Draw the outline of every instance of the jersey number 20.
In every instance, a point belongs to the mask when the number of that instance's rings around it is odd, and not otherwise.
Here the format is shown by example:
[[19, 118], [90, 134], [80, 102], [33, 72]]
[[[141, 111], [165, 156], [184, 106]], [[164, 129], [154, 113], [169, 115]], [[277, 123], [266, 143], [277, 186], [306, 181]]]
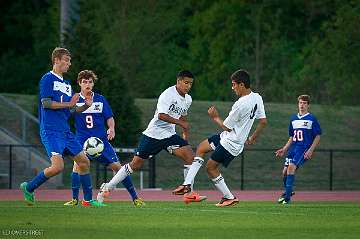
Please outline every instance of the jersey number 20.
[[93, 128], [94, 124], [93, 123], [93, 119], [92, 115], [86, 115], [86, 119], [85, 117], [86, 123], [86, 127], [89, 128]]
[[293, 140], [294, 142], [297, 141], [303, 141], [303, 131], [301, 130], [294, 130]]

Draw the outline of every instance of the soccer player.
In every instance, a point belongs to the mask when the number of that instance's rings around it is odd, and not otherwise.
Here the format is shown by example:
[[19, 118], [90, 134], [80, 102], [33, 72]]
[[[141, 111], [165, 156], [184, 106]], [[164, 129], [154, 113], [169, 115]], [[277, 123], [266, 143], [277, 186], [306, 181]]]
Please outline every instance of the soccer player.
[[291, 196], [294, 195], [293, 188], [296, 170], [312, 157], [314, 151], [320, 141], [321, 129], [320, 125], [315, 116], [309, 112], [310, 96], [308, 95], [300, 95], [298, 98], [298, 114], [291, 116], [289, 126], [289, 138], [286, 144], [282, 148], [277, 150], [275, 153], [277, 157], [283, 157], [288, 150], [287, 158], [286, 156], [283, 171], [283, 184], [286, 191], [278, 198], [278, 203], [285, 204], [290, 203]]
[[[115, 138], [115, 122], [113, 116], [112, 110], [105, 97], [92, 91], [97, 78], [96, 74], [90, 70], [84, 70], [78, 73], [77, 81], [81, 88], [80, 97], [77, 106], [82, 107], [86, 102], [86, 96], [93, 96], [93, 103], [91, 107], [80, 113], [75, 113], [75, 117], [76, 139], [82, 146], [88, 138], [93, 136], [101, 139], [104, 144], [104, 150], [101, 156], [94, 158], [100, 163], [111, 168], [115, 174], [121, 167], [121, 165], [116, 154], [109, 141]], [[79, 198], [80, 182], [79, 169], [78, 165], [74, 162], [73, 171], [71, 175], [72, 187], [72, 200], [63, 204], [67, 206], [74, 206], [78, 204]], [[138, 207], [145, 205], [142, 199], [138, 198], [138, 197], [130, 176], [127, 176], [122, 182], [129, 193], [135, 206]], [[108, 129], [105, 128], [105, 121]]]
[[68, 120], [70, 116], [70, 111], [81, 112], [89, 108], [92, 104], [93, 100], [91, 96], [86, 96], [84, 105], [77, 107], [76, 104], [80, 97], [78, 93], [74, 94], [69, 82], [63, 78], [63, 73], [67, 72], [71, 64], [71, 56], [69, 51], [64, 48], [55, 48], [52, 53], [53, 70], [44, 75], [40, 81], [39, 86], [40, 90], [39, 103], [40, 136], [51, 162], [51, 166], [42, 171], [29, 182], [23, 182], [20, 186], [24, 195], [25, 201], [30, 205], [35, 204], [34, 190], [44, 183], [50, 178], [60, 173], [64, 167], [63, 155], [68, 154], [77, 164], [79, 168], [80, 181], [83, 188], [84, 197], [83, 206], [105, 206], [102, 204], [92, 199], [92, 189], [91, 180], [89, 172], [90, 163], [88, 158], [82, 150], [82, 146], [77, 141], [74, 134], [70, 130]]
[[[204, 161], [204, 156], [207, 152], [214, 151], [207, 162], [206, 167], [208, 175], [215, 186], [223, 195], [221, 201], [215, 205], [221, 207], [235, 205], [240, 202], [231, 192], [227, 186], [223, 177], [220, 172], [219, 167], [221, 163], [226, 168], [234, 158], [242, 152], [245, 144], [253, 144], [267, 123], [262, 97], [257, 93], [252, 92], [250, 88], [250, 78], [248, 73], [244, 70], [238, 70], [231, 75], [232, 89], [239, 98], [233, 105], [231, 110], [225, 120], [221, 119], [218, 112], [213, 105], [208, 109], [208, 113], [211, 119], [224, 130], [221, 134], [216, 134], [201, 142], [197, 148], [195, 157], [183, 184], [177, 187], [172, 193], [176, 195], [182, 195], [191, 191], [190, 183], [193, 181]], [[259, 119], [259, 122], [253, 134], [248, 138], [249, 133], [255, 119]], [[187, 203], [192, 202], [192, 197], [185, 196], [183, 200]]]
[[[192, 86], [194, 78], [193, 74], [189, 71], [185, 70], [186, 71], [180, 71], [177, 75], [176, 85], [170, 87], [163, 92], [159, 97], [157, 104], [157, 108], [153, 118], [146, 129], [143, 133], [135, 155], [130, 163], [124, 165], [110, 181], [109, 183], [103, 183], [97, 197], [98, 201], [102, 202], [104, 198], [108, 196], [110, 191], [121, 181], [136, 170], [140, 169], [146, 159], [157, 154], [163, 149], [180, 158], [184, 161], [184, 175], [186, 175], [194, 156], [191, 146], [187, 143], [190, 128], [186, 117], [189, 108], [192, 102], [192, 98], [188, 93]], [[183, 130], [182, 137], [175, 133], [175, 125], [180, 126]], [[201, 201], [206, 199], [206, 197], [202, 197], [196, 194], [197, 201]]]

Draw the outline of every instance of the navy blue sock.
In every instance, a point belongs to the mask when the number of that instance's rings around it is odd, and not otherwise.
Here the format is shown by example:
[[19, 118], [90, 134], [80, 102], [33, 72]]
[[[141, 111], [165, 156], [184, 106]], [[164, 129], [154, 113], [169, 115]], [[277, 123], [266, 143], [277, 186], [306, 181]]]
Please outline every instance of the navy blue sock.
[[135, 188], [133, 184], [130, 176], [127, 176], [122, 182], [123, 185], [127, 190], [131, 196], [133, 201], [138, 198], [137, 194], [135, 190]]
[[289, 201], [291, 197], [291, 194], [293, 190], [293, 186], [295, 178], [295, 175], [291, 174], [293, 175], [289, 175], [287, 176], [286, 185], [286, 191], [285, 200]]
[[285, 190], [286, 188], [287, 175], [284, 175], [283, 178], [283, 184]]
[[76, 172], [72, 172], [71, 177], [72, 193], [72, 198], [78, 200], [79, 198], [80, 182], [80, 177], [78, 173]]
[[27, 185], [27, 190], [30, 192], [32, 192], [41, 185], [49, 179], [45, 175], [43, 170], [42, 172], [41, 172], [30, 181]]
[[84, 175], [80, 175], [80, 181], [83, 189], [84, 199], [85, 201], [89, 201], [92, 200], [92, 187], [90, 173]]

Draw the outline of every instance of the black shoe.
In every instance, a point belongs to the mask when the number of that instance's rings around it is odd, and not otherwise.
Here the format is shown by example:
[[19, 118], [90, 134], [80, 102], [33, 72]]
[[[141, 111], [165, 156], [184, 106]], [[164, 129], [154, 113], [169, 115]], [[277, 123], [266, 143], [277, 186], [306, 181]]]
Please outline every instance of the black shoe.
[[[279, 204], [284, 202], [285, 201], [285, 197], [286, 193], [284, 193], [279, 197], [278, 202]], [[294, 194], [295, 196], [295, 194], [294, 190], [291, 194], [291, 198]]]
[[182, 185], [178, 186], [174, 191], [173, 189], [172, 194], [177, 195], [183, 195], [191, 192], [191, 185]]

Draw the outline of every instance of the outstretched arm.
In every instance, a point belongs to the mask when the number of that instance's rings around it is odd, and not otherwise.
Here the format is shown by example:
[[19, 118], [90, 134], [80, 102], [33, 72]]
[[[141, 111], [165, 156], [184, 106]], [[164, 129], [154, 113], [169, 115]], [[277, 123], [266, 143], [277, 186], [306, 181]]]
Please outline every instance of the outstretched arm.
[[185, 117], [185, 121], [181, 116], [179, 119], [174, 118], [169, 115], [164, 113], [160, 113], [158, 116], [158, 120], [159, 119], [166, 122], [174, 124], [179, 125], [183, 130], [188, 131], [190, 130], [190, 126], [188, 122], [187, 122]]
[[[182, 135], [183, 139], [188, 141], [189, 137], [189, 129], [184, 129], [183, 127], [183, 130]], [[186, 116], [182, 116], [178, 119], [182, 121], [188, 122], [187, 119], [187, 117]]]
[[314, 140], [310, 148], [305, 152], [304, 157], [306, 160], [311, 159], [312, 156], [315, 149], [319, 143], [320, 141], [320, 135], [317, 135]]
[[223, 124], [223, 120], [221, 119], [217, 110], [215, 107], [216, 106], [211, 106], [208, 110], [209, 117], [212, 118], [213, 121], [220, 127], [224, 130], [229, 132], [232, 130], [228, 128]]
[[52, 101], [52, 99], [50, 98], [42, 98], [41, 100], [42, 106], [43, 108], [52, 109], [60, 109], [71, 108], [75, 107], [77, 102], [79, 99], [80, 95], [77, 93], [78, 94], [74, 94], [69, 102], [62, 102]]
[[107, 119], [107, 127], [108, 125], [107, 136], [108, 140], [110, 140], [114, 139], [115, 135], [115, 122], [113, 117], [111, 117]]
[[257, 138], [260, 134], [267, 124], [267, 119], [265, 118], [261, 118], [260, 120], [259, 118], [259, 123], [258, 123], [256, 128], [252, 135], [247, 139], [246, 144], [250, 145], [254, 144]]
[[289, 137], [288, 141], [287, 142], [282, 148], [278, 149], [275, 153], [276, 157], [283, 157], [284, 155], [287, 151], [293, 141], [292, 142], [292, 137]]
[[89, 92], [85, 97], [85, 104], [81, 106], [76, 106], [76, 103], [74, 107], [74, 108], [77, 113], [80, 113], [86, 110], [92, 105], [93, 101], [93, 96], [92, 92]]

